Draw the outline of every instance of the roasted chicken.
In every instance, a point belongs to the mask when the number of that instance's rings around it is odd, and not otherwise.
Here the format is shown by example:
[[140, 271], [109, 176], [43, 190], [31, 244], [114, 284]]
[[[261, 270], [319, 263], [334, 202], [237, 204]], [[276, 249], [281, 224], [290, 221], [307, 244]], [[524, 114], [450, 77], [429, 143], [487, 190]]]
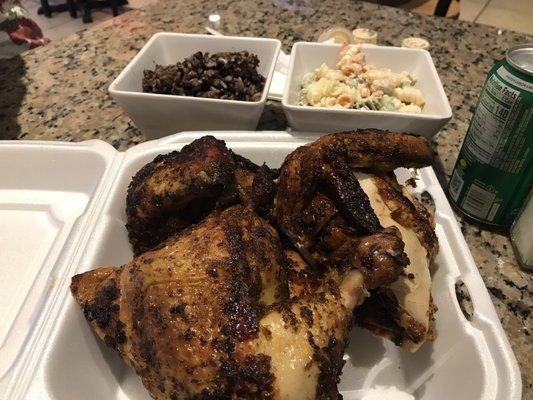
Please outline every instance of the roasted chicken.
[[[74, 277], [71, 286], [72, 292], [97, 335], [120, 354], [140, 375], [145, 386], [155, 399], [338, 399], [337, 384], [343, 363], [342, 359], [352, 321], [352, 311], [363, 299], [366, 285], [364, 276], [357, 270], [322, 269], [309, 274], [306, 289], [295, 290], [296, 280], [287, 278], [284, 249], [275, 229], [248, 207], [235, 205], [220, 213], [214, 212], [202, 222], [169, 239], [158, 247], [139, 256], [125, 266], [101, 268]], [[308, 267], [302, 259], [298, 259], [299, 271], [303, 275]], [[402, 242], [397, 240], [397, 251], [402, 254]], [[289, 282], [293, 290], [289, 295]]]
[[433, 217], [405, 188], [399, 185], [393, 175], [377, 176], [358, 172], [357, 177], [362, 188], [370, 200], [371, 205], [381, 224], [388, 227], [395, 227], [400, 231], [409, 263], [399, 278], [387, 286], [373, 290], [364, 305], [356, 310], [356, 320], [362, 326], [380, 336], [386, 337], [407, 350], [415, 351], [427, 340], [433, 340], [435, 335], [431, 325], [431, 320], [436, 309], [431, 300], [431, 285], [430, 266], [436, 255], [438, 248], [438, 242], [435, 234]]
[[127, 193], [127, 229], [136, 257], [123, 267], [102, 267], [73, 277], [70, 289], [96, 334], [134, 368], [153, 397], [157, 399], [338, 399], [337, 385], [343, 364], [343, 355], [353, 321], [413, 352], [433, 335], [430, 322], [434, 309], [431, 300], [429, 266], [438, 248], [431, 215], [397, 182], [392, 171], [398, 167], [420, 167], [431, 164], [433, 153], [424, 138], [373, 130], [358, 131], [327, 135], [290, 153], [279, 171], [259, 166], [227, 149], [223, 141], [206, 136], [175, 152], [158, 157], [135, 174]]
[[[358, 318], [359, 323], [381, 336], [385, 336], [412, 351], [433, 335], [429, 323], [433, 310], [430, 301], [430, 285], [429, 264], [436, 252], [437, 242], [429, 214], [417, 201], [398, 185], [392, 171], [398, 167], [422, 167], [430, 164], [434, 155], [425, 138], [369, 129], [323, 136], [315, 142], [299, 148], [287, 156], [281, 168], [273, 215], [280, 228], [291, 240], [308, 262], [315, 266], [322, 264], [360, 270], [373, 284], [372, 301], [365, 304]], [[386, 267], [388, 258], [392, 267], [402, 264], [394, 261], [398, 254], [382, 252], [383, 248], [395, 248], [391, 244], [398, 236], [406, 243], [406, 253], [410, 261], [401, 278], [394, 281], [399, 271]], [[372, 257], [381, 261], [382, 268], [375, 270], [367, 267], [368, 260], [357, 255], [361, 248], [365, 248]]]

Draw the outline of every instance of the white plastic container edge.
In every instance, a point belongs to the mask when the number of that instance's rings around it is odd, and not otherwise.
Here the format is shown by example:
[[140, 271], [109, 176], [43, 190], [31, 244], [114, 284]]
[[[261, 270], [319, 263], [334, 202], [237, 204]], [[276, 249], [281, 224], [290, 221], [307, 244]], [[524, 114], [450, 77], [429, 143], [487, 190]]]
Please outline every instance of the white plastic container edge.
[[[2, 229], [2, 215], [11, 215], [14, 205], [24, 208], [35, 203], [35, 194], [53, 192], [57, 194], [84, 193], [84, 203], [61, 225], [68, 228], [61, 238], [61, 228], [57, 228], [54, 244], [37, 264], [33, 285], [22, 297], [19, 313], [14, 318], [9, 330], [0, 346], [0, 399], [135, 398], [150, 398], [129, 368], [120, 371], [127, 376], [121, 380], [107, 372], [107, 365], [117, 362], [106, 348], [99, 353], [97, 339], [89, 334], [69, 349], [69, 327], [86, 333], [90, 330], [69, 294], [70, 276], [100, 264], [90, 264], [94, 261], [125, 262], [132, 256], [123, 233], [125, 187], [136, 170], [159, 154], [175, 150], [205, 134], [211, 134], [226, 141], [228, 147], [256, 162], [265, 162], [276, 168], [291, 149], [313, 140], [317, 136], [282, 132], [218, 132], [183, 133], [140, 144], [121, 154], [103, 142], [95, 140], [80, 143], [0, 141], [0, 168], [3, 159], [7, 166], [17, 157], [22, 167], [29, 167], [28, 178], [38, 153], [44, 162], [64, 170], [60, 162], [70, 153], [78, 164], [71, 175], [59, 182], [52, 177], [45, 177], [41, 187], [25, 187], [25, 183], [0, 179], [0, 229]], [[345, 399], [366, 399], [378, 391], [385, 400], [392, 393], [410, 394], [418, 399], [504, 399], [517, 400], [521, 398], [521, 378], [516, 360], [452, 211], [432, 168], [420, 169], [416, 193], [427, 191], [435, 201], [437, 230], [441, 248], [433, 274], [433, 296], [439, 310], [436, 316], [437, 341], [425, 345], [415, 354], [403, 352], [390, 343], [374, 337], [358, 328], [353, 331], [340, 386]], [[461, 280], [468, 288], [475, 310], [470, 322], [462, 315], [455, 294], [455, 284]], [[114, 246], [104, 252], [103, 237], [117, 237], [117, 254], [111, 254]], [[81, 154], [97, 154], [84, 165]], [[110, 396], [99, 392], [106, 384], [111, 386]], [[14, 264], [3, 268], [25, 268], [14, 259]], [[69, 191], [80, 180], [90, 186], [86, 191], [82, 184]], [[103, 365], [102, 370], [92, 370], [92, 363]], [[9, 341], [21, 335], [23, 342], [17, 343]], [[86, 176], [88, 172], [98, 169], [99, 174]], [[105, 225], [108, 219], [114, 219], [114, 225]], [[22, 327], [19, 331], [12, 332], [17, 323]], [[7, 240], [0, 235], [0, 247]], [[47, 181], [56, 187], [46, 188]], [[0, 282], [1, 289], [10, 287]], [[17, 171], [9, 175], [17, 178]]]

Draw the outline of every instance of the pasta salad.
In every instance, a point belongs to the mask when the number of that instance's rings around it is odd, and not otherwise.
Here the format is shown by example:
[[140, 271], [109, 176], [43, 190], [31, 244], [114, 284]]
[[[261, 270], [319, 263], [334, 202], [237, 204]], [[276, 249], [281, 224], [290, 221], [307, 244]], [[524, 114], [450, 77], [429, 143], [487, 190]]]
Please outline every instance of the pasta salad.
[[387, 68], [377, 68], [365, 62], [365, 56], [359, 45], [346, 45], [341, 48], [339, 60], [335, 68], [330, 68], [325, 64], [311, 72], [304, 75], [298, 101], [300, 105], [319, 107], [392, 111], [408, 113], [421, 113], [425, 103], [424, 99], [420, 90], [414, 87], [416, 80], [405, 71], [395, 72]]

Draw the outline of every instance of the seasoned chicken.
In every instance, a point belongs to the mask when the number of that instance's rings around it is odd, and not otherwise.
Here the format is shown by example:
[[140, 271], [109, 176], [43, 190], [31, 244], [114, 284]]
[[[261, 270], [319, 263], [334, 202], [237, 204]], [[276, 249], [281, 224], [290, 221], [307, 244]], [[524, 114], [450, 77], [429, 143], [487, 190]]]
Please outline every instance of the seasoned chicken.
[[73, 277], [70, 289], [95, 333], [134, 368], [154, 399], [284, 399], [339, 399], [337, 387], [343, 364], [343, 355], [353, 321], [413, 352], [433, 335], [430, 322], [433, 312], [429, 266], [438, 248], [431, 215], [397, 182], [392, 171], [398, 167], [420, 167], [431, 164], [433, 153], [424, 138], [375, 130], [360, 130], [324, 136], [311, 144], [299, 148], [287, 156], [279, 175], [265, 165], [260, 167], [227, 149], [224, 142], [208, 136], [197, 140], [179, 151], [158, 157], [135, 174], [127, 195], [127, 227], [136, 257], [125, 266], [99, 268]]
[[135, 254], [139, 254], [154, 247], [171, 235], [204, 218], [214, 209], [222, 209], [237, 202], [251, 203], [258, 212], [265, 212], [269, 209], [275, 193], [275, 186], [273, 180], [277, 173], [264, 165], [260, 167], [245, 158], [234, 153], [226, 147], [224, 142], [211, 136], [205, 136], [185, 146], [181, 150], [158, 156], [136, 173], [129, 186], [127, 197], [127, 229]]
[[[341, 215], [350, 228], [361, 234], [379, 233], [382, 228], [370, 204], [368, 197], [361, 187], [353, 169], [366, 169], [384, 173], [392, 171], [399, 167], [423, 167], [431, 164], [434, 154], [424, 138], [370, 129], [326, 135], [307, 145], [298, 148], [287, 156], [281, 168], [277, 194], [275, 200], [275, 216], [280, 226], [298, 248], [306, 253], [310, 251], [322, 229], [337, 216]], [[314, 260], [314, 255], [307, 255]]]
[[[280, 229], [286, 234], [309, 263], [316, 266], [323, 264], [351, 269], [358, 269], [366, 278], [371, 295], [358, 314], [359, 323], [376, 333], [390, 338], [399, 344], [413, 351], [433, 334], [429, 322], [434, 310], [430, 300], [430, 285], [429, 264], [436, 253], [437, 243], [432, 220], [423, 207], [398, 185], [391, 171], [398, 167], [421, 167], [431, 164], [433, 152], [424, 138], [369, 129], [327, 135], [310, 144], [298, 148], [287, 157], [282, 165], [274, 207], [274, 216]], [[405, 252], [409, 259], [407, 268], [398, 280], [398, 254], [390, 251], [399, 237], [405, 244]], [[368, 268], [368, 259], [380, 260], [381, 269]], [[362, 250], [367, 252], [370, 258], [359, 257]]]
[[[221, 210], [236, 202], [251, 204], [262, 216], [268, 216], [292, 241], [298, 249], [314, 267], [323, 262], [346, 269], [358, 268], [364, 275], [372, 295], [360, 312], [358, 320], [365, 327], [413, 351], [432, 335], [429, 322], [434, 310], [430, 300], [430, 279], [428, 267], [435, 254], [437, 246], [431, 218], [422, 206], [397, 184], [390, 171], [399, 166], [420, 167], [431, 163], [433, 153], [424, 138], [375, 130], [359, 130], [324, 136], [311, 144], [297, 149], [287, 157], [283, 167], [275, 207], [271, 204], [276, 193], [275, 172], [264, 165], [260, 167], [227, 149], [223, 142], [212, 137], [202, 137], [179, 151], [158, 157], [138, 172], [130, 185], [127, 201], [128, 231], [136, 254], [153, 247], [169, 236], [202, 219], [214, 209]], [[410, 242], [407, 253], [411, 263], [394, 260], [388, 264], [395, 266], [409, 264], [405, 275], [392, 285], [400, 270], [386, 267], [386, 262], [381, 262], [378, 274], [354, 256], [354, 249], [365, 246], [393, 248], [398, 238]], [[362, 237], [370, 234], [380, 235], [361, 242]], [[369, 177], [373, 170], [372, 179], [363, 179], [365, 186], [360, 182], [362, 176]], [[381, 207], [383, 196], [387, 197], [387, 207]], [[376, 252], [375, 257], [386, 257], [383, 252]], [[372, 190], [378, 182], [381, 190]], [[386, 214], [394, 210], [392, 218]], [[390, 260], [395, 255], [386, 254]]]
[[[354, 308], [361, 303], [366, 292], [367, 278], [357, 269], [328, 268], [325, 264], [319, 269], [310, 269], [298, 253], [283, 246], [276, 230], [247, 206], [235, 205], [220, 213], [214, 212], [198, 225], [185, 229], [156, 248], [139, 256], [125, 266], [101, 268], [72, 277], [71, 290], [95, 333], [133, 367], [154, 399], [280, 399], [287, 400], [338, 399], [337, 385], [343, 364], [343, 355], [352, 321]], [[368, 268], [381, 269], [381, 260], [372, 257], [376, 254], [362, 245], [356, 256], [369, 258]], [[403, 243], [397, 239], [389, 251], [398, 254], [392, 257], [404, 263]]]

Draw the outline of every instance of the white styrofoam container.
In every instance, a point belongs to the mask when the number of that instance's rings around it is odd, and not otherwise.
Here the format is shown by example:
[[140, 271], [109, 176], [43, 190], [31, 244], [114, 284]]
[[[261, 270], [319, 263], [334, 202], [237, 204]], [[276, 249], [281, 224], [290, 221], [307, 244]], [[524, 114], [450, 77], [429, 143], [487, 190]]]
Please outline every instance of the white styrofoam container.
[[[154, 35], [109, 86], [109, 93], [128, 115], [148, 139], [158, 138], [177, 132], [188, 130], [254, 130], [257, 125], [265, 105], [281, 42], [277, 39], [223, 36], [162, 32]], [[153, 69], [156, 64], [165, 65], [174, 64], [200, 51], [212, 53], [246, 50], [257, 55], [259, 60], [258, 72], [266, 78], [265, 84], [260, 101], [248, 101], [226, 100], [197, 97], [144, 93], [142, 89], [142, 78], [144, 69]]]
[[421, 114], [415, 114], [383, 111], [327, 108], [297, 105], [303, 75], [319, 67], [324, 63], [330, 67], [335, 67], [341, 44], [298, 42], [292, 48], [288, 75], [282, 102], [283, 109], [291, 127], [297, 131], [329, 132], [367, 128], [389, 129], [394, 126], [395, 131], [413, 133], [427, 137], [432, 137], [451, 119], [452, 111], [429, 52], [425, 50], [385, 46], [363, 45], [366, 62], [380, 68], [389, 68], [396, 72], [407, 71], [417, 80], [415, 87], [421, 90], [426, 104]]
[[[2, 252], [0, 271], [0, 400], [37, 399], [42, 400], [91, 399], [150, 399], [135, 373], [95, 336], [69, 292], [70, 276], [99, 266], [124, 264], [133, 258], [124, 224], [126, 189], [132, 176], [156, 155], [178, 149], [205, 133], [183, 133], [136, 146], [121, 154], [102, 141], [93, 140], [76, 144], [55, 142], [15, 141], [0, 142], [0, 246]], [[389, 342], [374, 337], [365, 331], [354, 327], [340, 385], [345, 399], [362, 399], [368, 390], [381, 386], [392, 387], [421, 399], [442, 400], [454, 399], [517, 400], [521, 398], [521, 378], [516, 361], [487, 292], [445, 196], [431, 168], [419, 170], [420, 181], [416, 192], [428, 191], [434, 199], [440, 251], [433, 268], [433, 298], [439, 310], [436, 316], [437, 341], [425, 344], [416, 354], [404, 352]], [[256, 162], [278, 167], [289, 151], [317, 137], [281, 132], [213, 132], [216, 137], [226, 140], [228, 147]], [[463, 281], [469, 290], [475, 311], [470, 322], [462, 315], [456, 298], [454, 283]], [[408, 176], [407, 170], [400, 170], [399, 175]]]

